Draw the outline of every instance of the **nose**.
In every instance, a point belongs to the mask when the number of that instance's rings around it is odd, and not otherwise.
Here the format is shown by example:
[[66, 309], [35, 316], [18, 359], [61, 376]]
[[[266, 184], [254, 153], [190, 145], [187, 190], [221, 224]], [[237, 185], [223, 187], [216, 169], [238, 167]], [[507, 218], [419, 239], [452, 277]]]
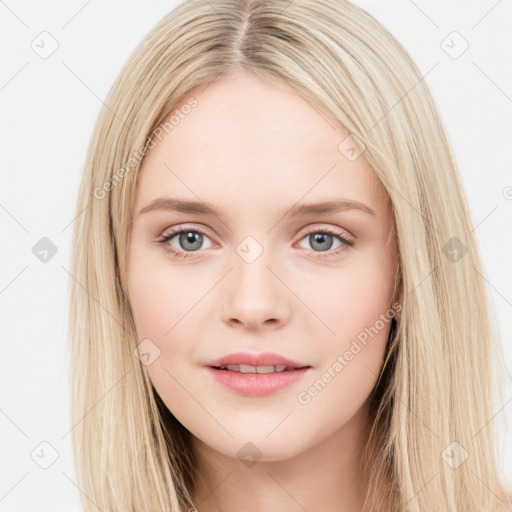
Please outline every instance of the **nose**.
[[275, 329], [287, 323], [289, 316], [289, 304], [291, 292], [287, 288], [269, 260], [263, 253], [255, 262], [249, 263], [238, 257], [234, 261], [234, 268], [224, 283], [226, 299], [223, 303], [223, 320], [233, 327], [242, 326], [251, 330], [257, 330], [262, 328]]

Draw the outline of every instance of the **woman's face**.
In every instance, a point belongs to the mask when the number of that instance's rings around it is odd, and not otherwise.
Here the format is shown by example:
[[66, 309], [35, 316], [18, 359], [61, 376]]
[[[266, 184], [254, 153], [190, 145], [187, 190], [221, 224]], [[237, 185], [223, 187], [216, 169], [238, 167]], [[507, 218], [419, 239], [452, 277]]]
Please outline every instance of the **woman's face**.
[[[393, 313], [393, 288], [397, 257], [391, 213], [384, 194], [362, 154], [352, 151], [348, 134], [298, 95], [245, 73], [231, 76], [191, 91], [176, 112], [167, 134], [164, 129], [141, 165], [129, 252], [128, 292], [144, 363], [154, 387], [170, 411], [204, 446], [231, 457], [253, 456], [266, 460], [282, 460], [301, 453], [351, 425], [361, 429], [368, 398], [382, 366]], [[272, 352], [310, 367], [293, 373], [297, 379], [267, 394], [258, 394], [257, 379], [288, 379], [271, 368], [256, 369], [273, 374], [261, 376], [207, 368], [206, 363], [238, 351], [255, 355]], [[298, 208], [308, 204], [341, 201], [359, 202], [374, 213], [357, 208]], [[227, 386], [216, 378], [221, 371], [249, 388], [247, 392]], [[172, 208], [172, 201], [199, 203], [193, 208]]]

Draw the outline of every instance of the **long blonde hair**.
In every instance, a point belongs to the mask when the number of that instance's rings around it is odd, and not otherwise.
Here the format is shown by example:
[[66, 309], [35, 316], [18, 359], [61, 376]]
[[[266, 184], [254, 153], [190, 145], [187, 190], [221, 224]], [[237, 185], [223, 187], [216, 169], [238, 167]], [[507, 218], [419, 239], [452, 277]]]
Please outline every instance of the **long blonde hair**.
[[[138, 341], [126, 289], [126, 259], [139, 165], [157, 135], [173, 128], [172, 121], [165, 122], [191, 89], [242, 68], [274, 83], [289, 86], [326, 116], [343, 126], [364, 148], [364, 155], [387, 192], [395, 222], [395, 233], [399, 249], [399, 273], [396, 280], [402, 314], [390, 337], [385, 365], [371, 397], [372, 415], [371, 432], [363, 459], [368, 479], [365, 509], [378, 511], [429, 512], [469, 512], [499, 510], [511, 499], [500, 476], [492, 419], [499, 379], [495, 377], [500, 349], [495, 325], [491, 321], [480, 259], [465, 198], [453, 155], [433, 99], [420, 71], [399, 42], [380, 23], [362, 9], [345, 0], [189, 0], [180, 4], [147, 35], [126, 63], [106, 99], [91, 140], [79, 192], [73, 238], [70, 322], [71, 431], [78, 483], [85, 511], [189, 511], [197, 464], [189, 445], [189, 433], [168, 411], [153, 388], [143, 364], [134, 354]], [[372, 491], [380, 481], [389, 482], [389, 506], [380, 505]], [[177, 120], [198, 105], [191, 97], [186, 110], [174, 113]]]

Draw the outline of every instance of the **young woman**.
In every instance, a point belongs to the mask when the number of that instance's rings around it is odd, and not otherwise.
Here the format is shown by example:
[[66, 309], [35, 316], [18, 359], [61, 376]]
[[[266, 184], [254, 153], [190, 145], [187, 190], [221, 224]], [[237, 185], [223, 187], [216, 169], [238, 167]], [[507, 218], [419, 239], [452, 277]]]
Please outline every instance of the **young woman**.
[[78, 480], [85, 511], [287, 511], [462, 512], [512, 510], [512, 502], [499, 473], [493, 421], [498, 343], [489, 314], [482, 268], [459, 176], [439, 115], [420, 71], [394, 37], [364, 10], [344, 0], [189, 0], [181, 4], [156, 26], [129, 59], [107, 98], [92, 138], [79, 195], [75, 228], [70, 332], [73, 442]]

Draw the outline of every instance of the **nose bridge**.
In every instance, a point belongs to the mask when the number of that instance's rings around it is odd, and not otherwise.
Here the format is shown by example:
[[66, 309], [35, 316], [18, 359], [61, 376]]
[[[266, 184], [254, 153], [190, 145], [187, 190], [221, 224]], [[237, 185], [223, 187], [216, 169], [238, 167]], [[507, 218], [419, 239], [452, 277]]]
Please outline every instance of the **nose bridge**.
[[247, 324], [255, 324], [262, 323], [270, 319], [277, 320], [283, 320], [286, 289], [276, 276], [274, 267], [278, 267], [272, 256], [274, 252], [269, 248], [264, 247], [255, 237], [247, 236], [236, 248], [233, 257], [233, 270], [228, 281], [228, 289], [224, 312], [225, 318], [232, 321], [234, 319]]
[[275, 265], [272, 261], [273, 250], [267, 246], [265, 247], [252, 236], [247, 236], [235, 249], [236, 254], [233, 258], [234, 270], [233, 281], [234, 279], [234, 289], [238, 292], [244, 293], [248, 292], [250, 296], [255, 295], [273, 295], [275, 285], [274, 281], [275, 277], [269, 268]]

